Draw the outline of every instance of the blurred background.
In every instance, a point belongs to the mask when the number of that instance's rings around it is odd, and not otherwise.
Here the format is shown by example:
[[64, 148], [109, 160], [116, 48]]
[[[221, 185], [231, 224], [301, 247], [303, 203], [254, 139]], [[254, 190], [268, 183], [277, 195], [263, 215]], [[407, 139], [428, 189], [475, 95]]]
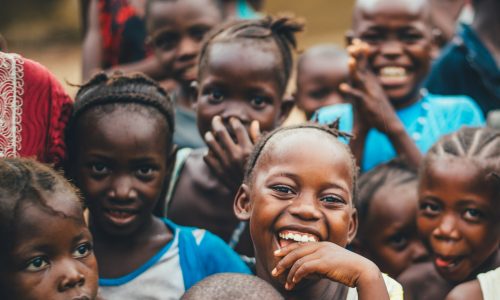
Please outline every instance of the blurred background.
[[[0, 32], [7, 40], [9, 51], [19, 53], [28, 58], [36, 60], [49, 68], [66, 87], [73, 96], [77, 89], [70, 85], [81, 83], [81, 14], [78, 0], [1, 0], [0, 8]], [[268, 13], [289, 12], [306, 19], [306, 32], [300, 35], [299, 49], [304, 49], [316, 43], [332, 42], [344, 45], [344, 33], [349, 27], [353, 0], [267, 0], [263, 10]]]

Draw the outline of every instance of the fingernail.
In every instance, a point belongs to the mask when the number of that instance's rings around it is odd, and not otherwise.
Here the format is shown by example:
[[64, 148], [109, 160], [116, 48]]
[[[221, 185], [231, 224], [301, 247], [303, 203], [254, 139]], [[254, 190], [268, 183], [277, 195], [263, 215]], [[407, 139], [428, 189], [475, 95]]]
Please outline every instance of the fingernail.
[[291, 285], [287, 282], [286, 284], [285, 282], [285, 288], [286, 290], [290, 290], [291, 289]]
[[295, 284], [297, 281], [295, 277], [293, 277], [292, 280], [293, 283]]
[[281, 251], [279, 248], [278, 250], [276, 250], [274, 251], [274, 255], [279, 255]]
[[278, 271], [276, 270], [278, 269], [274, 268], [271, 273], [273, 276], [277, 276]]
[[206, 132], [204, 136], [204, 139], [207, 141], [212, 139], [212, 135], [211, 132]]

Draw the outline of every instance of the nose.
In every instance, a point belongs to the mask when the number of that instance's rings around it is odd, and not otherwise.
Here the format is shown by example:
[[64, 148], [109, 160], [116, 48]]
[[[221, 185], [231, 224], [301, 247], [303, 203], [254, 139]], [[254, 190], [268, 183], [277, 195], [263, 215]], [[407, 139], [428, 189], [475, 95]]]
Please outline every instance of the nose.
[[432, 235], [437, 239], [447, 241], [455, 241], [459, 239], [460, 235], [459, 231], [457, 227], [457, 221], [455, 216], [451, 213], [443, 215], [444, 216], [440, 220], [438, 226], [433, 230]]
[[420, 240], [415, 240], [412, 246], [412, 261], [415, 263], [423, 262], [427, 260], [429, 255], [427, 250], [423, 244]]
[[380, 50], [381, 54], [387, 57], [392, 58], [400, 56], [403, 52], [403, 48], [401, 42], [397, 40], [391, 40], [384, 43], [380, 46]]
[[178, 59], [181, 61], [188, 61], [193, 59], [196, 58], [198, 52], [199, 44], [194, 40], [188, 37], [184, 37], [181, 41], [179, 45], [178, 52]]
[[322, 215], [317, 206], [316, 201], [311, 195], [305, 194], [293, 200], [291, 205], [289, 208], [289, 213], [294, 216], [302, 220], [307, 221], [315, 221], [321, 219]]
[[239, 119], [243, 124], [249, 123], [249, 117], [246, 109], [245, 108], [245, 104], [240, 101], [237, 101], [237, 99], [227, 99], [226, 102], [226, 106], [223, 111], [220, 115], [223, 120], [225, 124], [229, 124], [229, 120], [234, 117], [235, 118]]
[[133, 186], [133, 179], [128, 176], [119, 176], [113, 181], [112, 186], [109, 191], [108, 195], [111, 199], [120, 200], [128, 200], [133, 199], [138, 196]]
[[70, 289], [83, 286], [85, 283], [85, 277], [83, 273], [79, 269], [78, 263], [75, 259], [71, 258], [67, 258], [60, 262], [57, 270], [61, 272], [60, 279], [58, 284], [58, 288], [59, 292], [64, 292]]

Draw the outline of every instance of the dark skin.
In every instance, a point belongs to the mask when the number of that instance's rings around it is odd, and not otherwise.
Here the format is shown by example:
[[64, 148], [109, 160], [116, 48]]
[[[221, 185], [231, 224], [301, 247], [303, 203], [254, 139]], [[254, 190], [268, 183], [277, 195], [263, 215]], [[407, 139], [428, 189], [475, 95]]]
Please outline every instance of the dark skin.
[[[255, 249], [257, 264], [257, 275], [271, 284], [287, 299], [336, 299], [340, 295], [345, 295], [345, 286], [357, 287], [359, 299], [389, 299], [379, 270], [372, 262], [344, 248], [356, 235], [357, 223], [356, 211], [352, 204], [352, 168], [348, 151], [337, 141], [325, 136], [326, 134], [314, 129], [306, 129], [283, 138], [275, 137], [278, 142], [270, 141], [257, 163], [249, 181], [242, 185], [236, 197], [234, 208], [238, 218], [250, 222], [250, 229]], [[305, 243], [298, 243], [281, 237], [285, 233], [299, 234], [313, 239]]]
[[500, 254], [498, 250], [500, 245], [500, 212], [496, 204], [495, 183], [485, 180], [486, 174], [477, 167], [477, 162], [471, 160], [451, 158], [447, 159], [443, 158], [434, 162], [428, 167], [422, 177], [419, 190], [419, 210], [417, 221], [419, 232], [430, 250], [432, 261], [416, 269], [411, 268], [401, 276], [401, 282], [405, 288], [407, 295], [413, 299], [443, 299], [457, 284], [474, 279], [478, 274], [500, 267]]
[[82, 137], [74, 168], [76, 181], [88, 205], [90, 212], [90, 227], [95, 240], [95, 251], [100, 268], [99, 275], [104, 278], [117, 278], [128, 274], [144, 264], [172, 239], [172, 233], [160, 219], [152, 215], [158, 200], [161, 196], [167, 172], [167, 156], [172, 145], [168, 145], [164, 135], [168, 127], [159, 112], [153, 116], [143, 112], [132, 112], [122, 109], [117, 109], [105, 116], [94, 118], [90, 115], [83, 115], [80, 120], [78, 131]]
[[464, 6], [466, 1], [464, 0], [429, 0], [431, 7], [431, 17], [433, 25], [439, 32], [437, 38], [437, 42], [441, 48], [442, 47], [445, 46], [454, 36], [457, 25], [457, 21]]
[[9, 254], [5, 256], [9, 258], [3, 265], [7, 267], [0, 272], [1, 287], [0, 296], [3, 299], [23, 299], [27, 300], [44, 299], [72, 299], [78, 297], [88, 297], [84, 299], [96, 299], [98, 287], [98, 274], [96, 258], [94, 254], [92, 237], [84, 221], [81, 205], [75, 194], [67, 190], [62, 190], [43, 196], [48, 196], [46, 200], [51, 209], [64, 215], [59, 215], [37, 204], [27, 202], [21, 206], [21, 217], [16, 221], [13, 245]]
[[[242, 44], [236, 42], [212, 45], [201, 71], [198, 84], [197, 119], [200, 134], [204, 136], [209, 150], [200, 150], [188, 157], [179, 179], [169, 210], [168, 217], [179, 224], [206, 228], [228, 241], [233, 231], [239, 222], [235, 216], [232, 207], [234, 197], [243, 178], [244, 166], [255, 142], [260, 135], [260, 131], [270, 131], [279, 125], [288, 113], [289, 108], [282, 100], [284, 88], [279, 79], [278, 75], [282, 67], [277, 47], [273, 45], [268, 49], [257, 45]], [[240, 253], [250, 255], [254, 252], [247, 234], [241, 246], [235, 249]]]
[[473, 280], [468, 282], [461, 284], [456, 287], [446, 296], [445, 300], [484, 300], [482, 293], [481, 287], [478, 280]]
[[196, 78], [198, 70], [197, 67], [197, 57], [201, 48], [203, 38], [210, 30], [223, 21], [223, 16], [221, 11], [215, 4], [213, 0], [186, 0], [182, 1], [154, 1], [150, 4], [149, 13], [147, 24], [151, 46], [154, 48], [155, 54], [159, 64], [180, 86], [175, 103], [187, 109], [192, 109], [190, 97], [191, 93], [191, 84]]
[[349, 77], [349, 73], [348, 56], [341, 53], [335, 54], [323, 54], [313, 50], [304, 54], [300, 61], [297, 78], [297, 88], [296, 99], [298, 107], [306, 113], [307, 119], [311, 118], [315, 111], [322, 107], [345, 102], [343, 96], [340, 92], [339, 87], [340, 84], [347, 81]]
[[475, 12], [475, 16], [472, 25], [472, 27], [491, 54], [495, 60], [499, 68], [500, 66], [500, 38], [497, 31], [500, 29], [500, 22], [497, 11], [500, 11], [500, 2], [493, 0], [476, 0], [472, 1]]
[[355, 243], [355, 250], [371, 260], [380, 268], [382, 272], [386, 273], [393, 278], [397, 278], [402, 272], [413, 264], [424, 261], [428, 256], [428, 254], [418, 235], [416, 225], [417, 201], [417, 193], [416, 182], [411, 182], [401, 185], [393, 186], [390, 183], [379, 189], [373, 196], [369, 209], [366, 220], [363, 220], [361, 228]]
[[353, 31], [354, 40], [348, 50], [352, 58], [350, 62], [351, 72], [351, 82], [340, 85], [341, 90], [354, 104], [354, 123], [353, 132], [356, 138], [351, 141], [351, 148], [359, 164], [362, 160], [366, 137], [370, 129], [374, 128], [387, 135], [398, 155], [405, 158], [412, 166], [417, 167], [422, 159], [421, 154], [396, 114], [397, 110], [410, 106], [420, 99], [420, 86], [428, 73], [432, 57], [433, 45], [431, 31], [428, 24], [429, 14], [427, 0], [414, 1], [410, 0], [401, 1], [394, 5], [394, 1], [386, 0], [379, 1], [371, 0], [359, 0], [355, 7]]

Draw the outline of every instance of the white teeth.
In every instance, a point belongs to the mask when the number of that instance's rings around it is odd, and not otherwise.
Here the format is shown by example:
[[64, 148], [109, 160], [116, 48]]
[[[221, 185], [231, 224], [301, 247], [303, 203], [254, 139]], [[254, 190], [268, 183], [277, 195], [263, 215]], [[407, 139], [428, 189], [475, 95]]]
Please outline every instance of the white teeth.
[[291, 240], [298, 242], [306, 243], [307, 242], [317, 242], [318, 240], [319, 239], [315, 236], [310, 234], [305, 234], [286, 232], [287, 233], [283, 232], [279, 233], [279, 235], [280, 239]]
[[385, 67], [380, 69], [380, 75], [388, 77], [395, 77], [406, 76], [406, 69], [402, 67]]

